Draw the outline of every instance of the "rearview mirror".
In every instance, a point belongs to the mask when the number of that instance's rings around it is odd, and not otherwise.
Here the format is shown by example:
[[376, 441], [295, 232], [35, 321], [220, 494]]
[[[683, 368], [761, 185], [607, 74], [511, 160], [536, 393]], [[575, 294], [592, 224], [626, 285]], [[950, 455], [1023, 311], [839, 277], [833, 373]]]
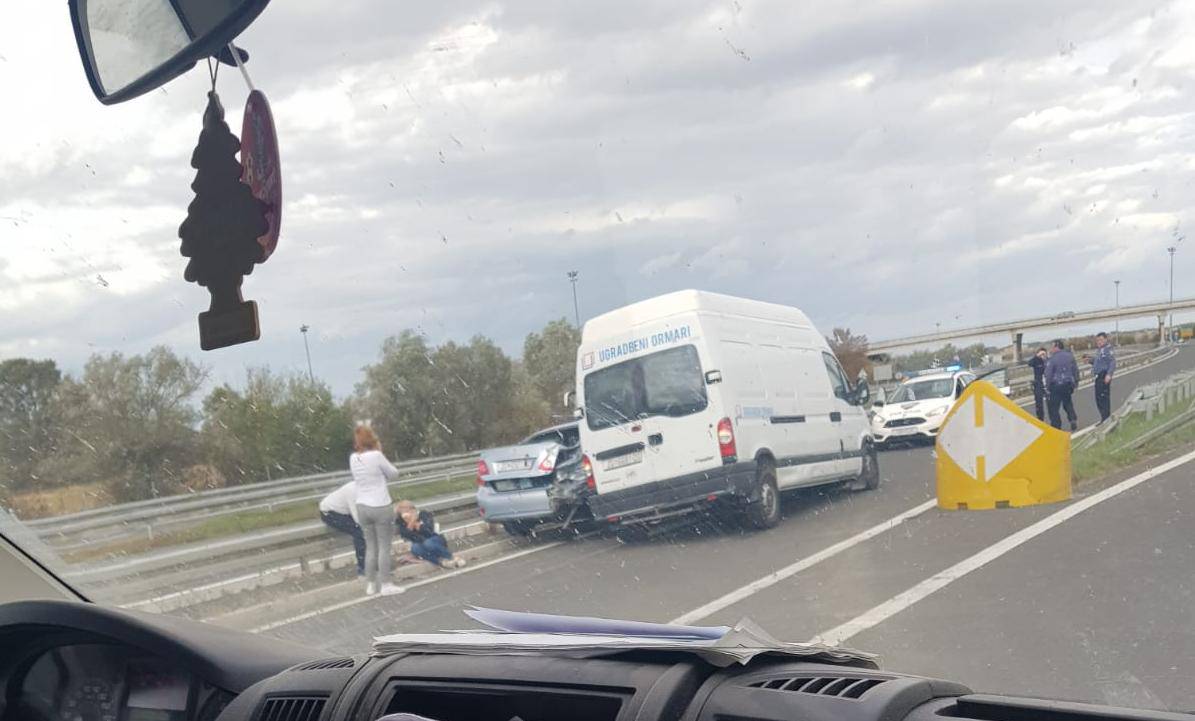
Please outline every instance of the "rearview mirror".
[[246, 28], [264, 9], [270, 0], [70, 0], [70, 12], [79, 51], [92, 90], [101, 103], [114, 104], [128, 100], [155, 89], [187, 71], [199, 60], [216, 55]]
[[722, 382], [722, 375], [720, 370], [711, 370], [706, 372], [704, 377], [707, 385], [710, 385]]

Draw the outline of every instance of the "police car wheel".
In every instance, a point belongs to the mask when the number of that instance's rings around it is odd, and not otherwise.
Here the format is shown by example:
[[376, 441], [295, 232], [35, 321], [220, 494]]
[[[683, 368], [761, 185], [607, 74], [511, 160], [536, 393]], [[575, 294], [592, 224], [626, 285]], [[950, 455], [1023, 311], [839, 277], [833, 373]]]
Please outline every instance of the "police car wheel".
[[758, 484], [757, 497], [748, 504], [746, 511], [746, 519], [750, 527], [761, 530], [771, 528], [778, 524], [781, 515], [780, 510], [780, 501], [775, 468], [766, 464], [760, 464], [757, 479]]

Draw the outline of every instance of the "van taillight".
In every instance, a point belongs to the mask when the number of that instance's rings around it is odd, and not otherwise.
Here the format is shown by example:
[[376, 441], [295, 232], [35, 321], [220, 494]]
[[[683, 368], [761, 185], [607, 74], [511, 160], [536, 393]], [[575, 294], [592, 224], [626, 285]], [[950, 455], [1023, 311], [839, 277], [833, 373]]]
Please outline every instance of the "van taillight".
[[737, 461], [737, 451], [734, 433], [732, 423], [729, 418], [722, 418], [717, 425], [717, 437], [721, 456], [724, 464], [733, 463]]
[[587, 455], [582, 455], [581, 468], [586, 477], [586, 485], [591, 491], [596, 491], [596, 481], [594, 476], [592, 463]]
[[477, 466], [477, 478], [476, 482], [478, 487], [485, 485], [484, 476], [491, 474], [488, 466], [484, 460], [479, 460]]

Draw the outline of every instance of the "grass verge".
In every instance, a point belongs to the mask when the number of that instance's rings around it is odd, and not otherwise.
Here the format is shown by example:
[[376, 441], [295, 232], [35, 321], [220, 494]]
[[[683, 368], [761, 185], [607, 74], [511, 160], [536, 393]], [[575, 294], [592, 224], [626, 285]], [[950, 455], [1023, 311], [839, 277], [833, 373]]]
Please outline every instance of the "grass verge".
[[1090, 447], [1073, 451], [1072, 459], [1072, 473], [1074, 482], [1078, 483], [1100, 477], [1148, 458], [1195, 442], [1195, 423], [1189, 423], [1171, 430], [1139, 447], [1129, 448], [1126, 444], [1169, 421], [1188, 410], [1190, 406], [1185, 403], [1178, 403], [1147, 421], [1143, 412], [1128, 416], [1104, 441]]
[[[135, 555], [161, 548], [231, 536], [318, 519], [318, 501], [302, 501], [274, 506], [274, 510], [258, 509], [218, 516], [174, 532], [157, 534], [152, 538], [127, 538], [116, 542], [85, 547], [64, 553], [64, 560], [75, 563], [128, 555]], [[395, 497], [414, 501], [471, 490], [475, 487], [475, 477], [470, 475], [393, 489]]]

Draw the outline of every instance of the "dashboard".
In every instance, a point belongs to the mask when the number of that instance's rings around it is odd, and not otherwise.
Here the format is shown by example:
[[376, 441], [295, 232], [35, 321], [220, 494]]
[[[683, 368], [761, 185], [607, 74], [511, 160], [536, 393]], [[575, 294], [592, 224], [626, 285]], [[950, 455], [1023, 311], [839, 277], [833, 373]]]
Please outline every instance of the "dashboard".
[[193, 674], [160, 658], [121, 645], [105, 643], [84, 643], [55, 646], [26, 662], [26, 667], [15, 679], [13, 711], [5, 715], [35, 721], [213, 721], [234, 695], [204, 682]]
[[530, 656], [475, 656], [432, 654], [360, 655], [329, 658], [313, 649], [179, 619], [122, 611], [84, 603], [33, 601], [0, 606], [0, 721], [372, 721], [401, 712], [443, 721], [943, 721], [1195, 721], [1192, 715], [975, 693], [958, 683], [890, 672], [868, 663], [834, 664], [764, 654], [743, 665], [720, 668], [684, 654], [634, 652], [589, 659]]

